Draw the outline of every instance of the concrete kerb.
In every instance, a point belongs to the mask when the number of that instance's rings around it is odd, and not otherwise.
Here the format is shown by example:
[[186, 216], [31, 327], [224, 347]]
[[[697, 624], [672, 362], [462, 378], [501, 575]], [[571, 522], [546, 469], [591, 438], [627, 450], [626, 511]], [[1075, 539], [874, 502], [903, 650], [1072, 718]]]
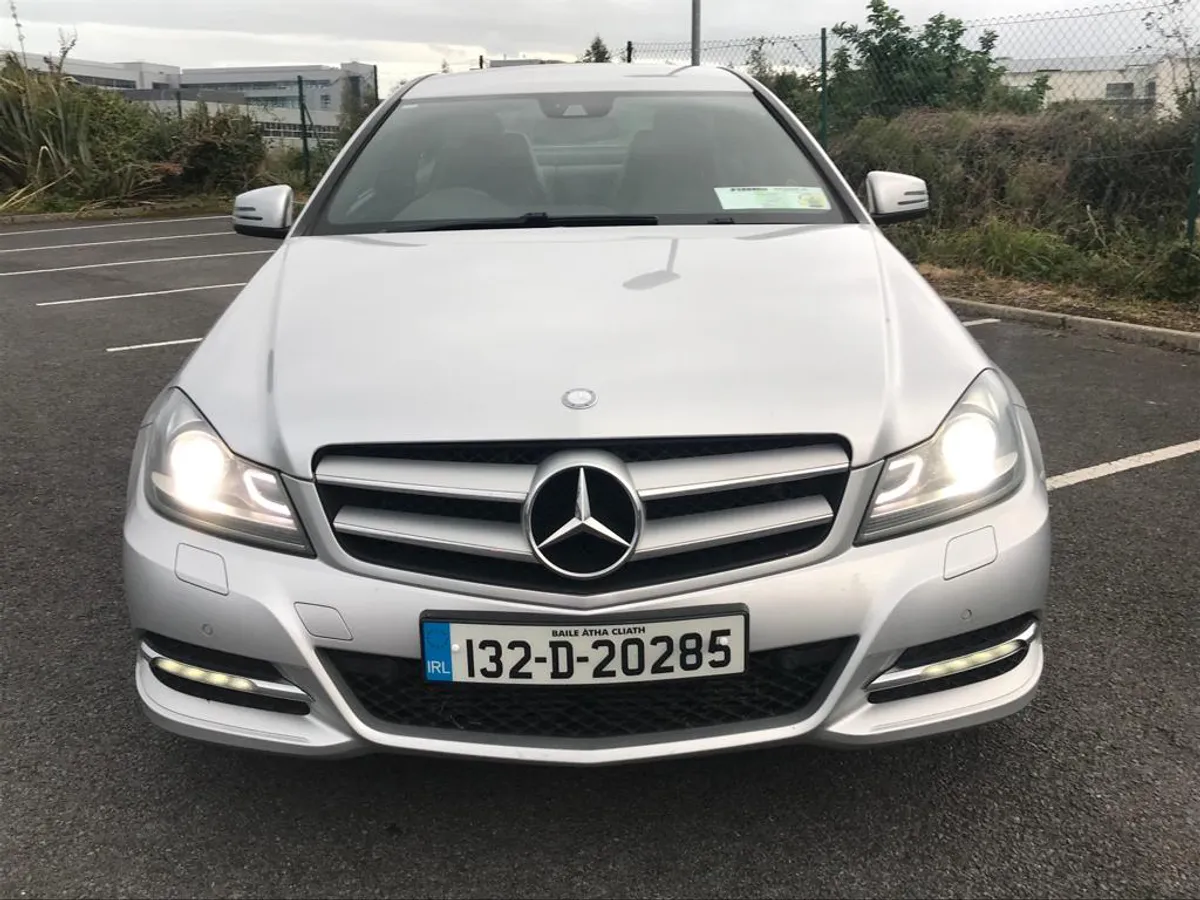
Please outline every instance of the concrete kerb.
[[983, 316], [1026, 323], [1140, 344], [1200, 354], [1200, 333], [1190, 332], [1023, 308], [945, 297], [945, 302], [952, 308]]
[[99, 222], [111, 220], [140, 219], [216, 215], [231, 212], [233, 202], [231, 198], [228, 203], [190, 204], [166, 205], [150, 207], [128, 207], [66, 212], [42, 213], [18, 213], [0, 214], [0, 225], [49, 224], [73, 221], [86, 222]]
[[[43, 213], [14, 213], [0, 214], [0, 225], [9, 225], [88, 221], [135, 219], [152, 219], [162, 217], [179, 217], [231, 214], [235, 197], [223, 198], [213, 198], [198, 202], [183, 200], [142, 206], [101, 208], [63, 212]], [[295, 215], [299, 215], [308, 199], [307, 192], [296, 192]]]

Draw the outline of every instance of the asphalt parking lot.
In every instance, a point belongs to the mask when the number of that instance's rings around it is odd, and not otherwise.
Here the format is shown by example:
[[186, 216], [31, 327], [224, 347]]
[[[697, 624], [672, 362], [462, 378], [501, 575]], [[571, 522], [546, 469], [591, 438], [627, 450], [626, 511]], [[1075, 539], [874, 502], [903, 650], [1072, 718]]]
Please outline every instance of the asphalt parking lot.
[[[1004, 322], [972, 323], [976, 338], [1018, 383], [1036, 416], [1053, 482], [1054, 563], [1044, 686], [1031, 708], [1008, 721], [960, 735], [890, 749], [846, 752], [791, 748], [597, 770], [530, 768], [388, 756], [328, 764], [257, 756], [189, 743], [154, 729], [138, 711], [132, 679], [134, 646], [127, 627], [120, 582], [120, 529], [129, 459], [139, 416], [230, 300], [278, 244], [231, 234], [227, 218], [0, 227], [0, 511], [0, 896], [633, 896], [1200, 897], [1200, 691], [1200, 358]], [[1137, 468], [1092, 468], [1141, 454]]]

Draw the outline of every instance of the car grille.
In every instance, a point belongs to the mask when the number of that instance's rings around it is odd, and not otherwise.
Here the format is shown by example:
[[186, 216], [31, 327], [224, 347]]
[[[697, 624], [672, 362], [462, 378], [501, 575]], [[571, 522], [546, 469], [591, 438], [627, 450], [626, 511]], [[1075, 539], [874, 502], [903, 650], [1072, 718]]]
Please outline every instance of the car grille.
[[420, 661], [326, 649], [325, 655], [369, 716], [396, 726], [526, 738], [597, 739], [652, 735], [745, 724], [785, 717], [799, 717], [818, 704], [855, 642], [847, 638], [749, 654], [746, 672], [736, 676], [599, 686], [548, 686], [425, 682]]
[[[726, 571], [799, 554], [817, 547], [831, 531], [847, 482], [850, 458], [844, 441], [833, 436], [681, 439], [580, 442], [359, 446], [325, 448], [315, 459], [315, 477], [321, 502], [339, 545], [351, 556], [371, 564], [466, 582], [575, 595], [591, 594], [671, 582]], [[628, 562], [611, 573], [585, 582], [566, 577], [539, 563], [522, 531], [522, 508], [540, 464], [553, 454], [571, 449], [611, 455], [624, 465], [645, 509], [642, 540]]]

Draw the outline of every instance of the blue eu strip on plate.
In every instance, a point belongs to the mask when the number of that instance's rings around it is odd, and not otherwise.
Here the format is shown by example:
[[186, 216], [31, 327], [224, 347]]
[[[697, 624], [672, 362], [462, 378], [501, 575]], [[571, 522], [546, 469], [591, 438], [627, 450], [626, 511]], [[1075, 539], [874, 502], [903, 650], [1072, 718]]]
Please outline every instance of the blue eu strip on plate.
[[427, 621], [422, 623], [423, 633], [425, 678], [430, 681], [453, 681], [450, 630], [450, 623], [446, 622]]

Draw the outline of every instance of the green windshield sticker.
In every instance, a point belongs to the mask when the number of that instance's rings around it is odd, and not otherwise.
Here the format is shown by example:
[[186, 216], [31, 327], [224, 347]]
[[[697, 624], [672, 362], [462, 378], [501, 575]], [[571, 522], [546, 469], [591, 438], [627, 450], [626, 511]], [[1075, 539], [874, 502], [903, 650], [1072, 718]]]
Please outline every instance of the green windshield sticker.
[[794, 186], [743, 186], [714, 188], [723, 209], [727, 210], [776, 209], [828, 211], [832, 207], [826, 194], [820, 187]]

